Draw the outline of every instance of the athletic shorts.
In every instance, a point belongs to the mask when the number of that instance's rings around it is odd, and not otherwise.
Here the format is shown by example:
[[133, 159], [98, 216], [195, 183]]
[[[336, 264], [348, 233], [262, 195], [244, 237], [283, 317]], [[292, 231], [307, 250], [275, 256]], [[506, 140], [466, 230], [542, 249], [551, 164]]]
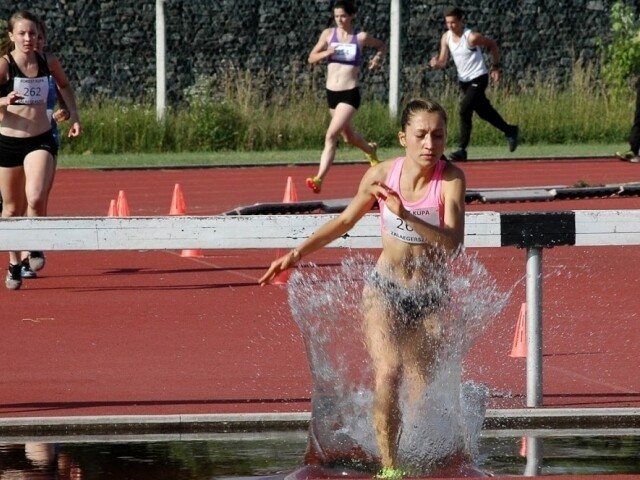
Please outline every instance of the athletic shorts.
[[428, 293], [402, 286], [393, 280], [384, 276], [379, 272], [375, 270], [367, 276], [366, 281], [367, 285], [379, 291], [384, 298], [384, 304], [390, 308], [394, 314], [407, 326], [412, 325], [425, 319], [428, 315], [441, 309], [443, 305], [443, 301], [442, 294]]
[[5, 136], [0, 134], [0, 167], [10, 168], [23, 166], [25, 157], [32, 152], [39, 150], [45, 150], [50, 153], [53, 157], [57, 156], [58, 148], [53, 135], [52, 130], [48, 131], [35, 137], [28, 137], [24, 138]]
[[327, 99], [328, 105], [331, 110], [335, 109], [339, 103], [345, 103], [352, 106], [357, 110], [359, 108], [361, 100], [360, 91], [358, 87], [349, 90], [339, 91], [326, 90], [327, 95]]

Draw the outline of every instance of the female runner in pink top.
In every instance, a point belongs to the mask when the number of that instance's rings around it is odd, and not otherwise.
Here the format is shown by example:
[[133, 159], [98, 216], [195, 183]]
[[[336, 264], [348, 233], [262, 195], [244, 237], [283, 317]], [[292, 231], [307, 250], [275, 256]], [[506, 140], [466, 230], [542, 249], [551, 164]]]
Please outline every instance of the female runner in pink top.
[[382, 250], [373, 273], [366, 279], [363, 294], [363, 325], [368, 351], [371, 356], [374, 374], [374, 428], [384, 475], [398, 468], [397, 453], [401, 422], [399, 406], [399, 386], [403, 379], [410, 385], [410, 394], [421, 392], [429, 382], [440, 338], [437, 310], [442, 300], [442, 293], [431, 298], [416, 298], [410, 295], [412, 285], [423, 285], [437, 276], [432, 263], [427, 260], [455, 253], [463, 244], [466, 182], [463, 172], [454, 164], [442, 160], [447, 134], [447, 114], [441, 106], [429, 100], [417, 99], [409, 102], [402, 113], [399, 140], [405, 151], [405, 157], [380, 163], [369, 168], [362, 179], [357, 193], [342, 214], [322, 226], [296, 248], [274, 261], [258, 283], [266, 285], [279, 273], [293, 266], [305, 256], [320, 249], [348, 232], [372, 207], [377, 200], [381, 204], [382, 230]]
[[[442, 176], [447, 163], [446, 159], [440, 159], [436, 164], [434, 172], [423, 197], [414, 201], [404, 198], [401, 191], [401, 175], [406, 157], [400, 157], [394, 160], [384, 185], [397, 193], [405, 209], [425, 222], [438, 226], [442, 226], [444, 221], [444, 204], [442, 198]], [[425, 239], [419, 234], [406, 222], [385, 206], [385, 202], [382, 198], [378, 200], [380, 212], [380, 218], [382, 231], [407, 243], [424, 243]]]

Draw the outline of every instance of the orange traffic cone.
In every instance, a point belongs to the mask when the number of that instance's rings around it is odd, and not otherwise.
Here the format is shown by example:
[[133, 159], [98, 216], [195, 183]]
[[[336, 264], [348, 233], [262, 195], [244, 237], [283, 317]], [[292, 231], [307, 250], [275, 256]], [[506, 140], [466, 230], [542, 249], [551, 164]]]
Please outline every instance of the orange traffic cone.
[[113, 217], [117, 216], [117, 203], [115, 199], [111, 199], [107, 215], [109, 217]]
[[204, 257], [203, 251], [200, 249], [183, 249], [181, 253], [182, 258], [183, 257]]
[[526, 321], [526, 312], [527, 308], [526, 303], [522, 303], [516, 327], [512, 348], [510, 355], [512, 357], [527, 358], [527, 344]]
[[[283, 198], [283, 203], [294, 203], [298, 201], [297, 192], [291, 176], [288, 176], [286, 186]], [[275, 276], [271, 283], [278, 285], [286, 284], [290, 278], [291, 272], [291, 268], [282, 272]], [[278, 258], [284, 254], [280, 251], [282, 250], [277, 250], [276, 258]]]
[[298, 202], [298, 197], [296, 189], [291, 176], [289, 176], [287, 180], [285, 191], [283, 198], [283, 203], [293, 203]]
[[[186, 204], [183, 192], [180, 184], [176, 183], [174, 187], [174, 190], [171, 203], [169, 215], [186, 215]], [[181, 253], [181, 257], [204, 257], [203, 251], [200, 249], [183, 249]]]
[[123, 190], [120, 190], [118, 196], [116, 204], [116, 208], [117, 216], [122, 217], [127, 217], [130, 215], [130, 211], [125, 193]]
[[173, 197], [172, 198], [169, 215], [186, 215], [186, 206], [182, 189], [180, 184], [176, 183], [174, 187]]

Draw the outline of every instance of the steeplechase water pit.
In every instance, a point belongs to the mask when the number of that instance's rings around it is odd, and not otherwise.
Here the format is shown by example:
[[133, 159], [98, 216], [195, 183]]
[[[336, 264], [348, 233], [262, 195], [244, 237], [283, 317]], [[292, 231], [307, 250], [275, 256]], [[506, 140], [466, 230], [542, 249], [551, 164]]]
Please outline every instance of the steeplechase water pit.
[[[270, 432], [214, 434], [198, 433], [173, 435], [169, 434], [140, 436], [130, 435], [51, 437], [0, 437], [0, 478], [65, 479], [159, 479], [192, 480], [257, 478], [261, 477], [296, 478], [305, 470], [300, 462], [306, 446], [307, 434], [305, 430], [284, 432]], [[604, 475], [640, 475], [640, 431], [636, 429], [552, 430], [540, 431], [487, 431], [479, 439], [477, 462], [479, 468], [495, 476]], [[337, 467], [331, 470], [335, 479], [354, 473]], [[324, 478], [319, 471], [306, 470], [308, 478]]]

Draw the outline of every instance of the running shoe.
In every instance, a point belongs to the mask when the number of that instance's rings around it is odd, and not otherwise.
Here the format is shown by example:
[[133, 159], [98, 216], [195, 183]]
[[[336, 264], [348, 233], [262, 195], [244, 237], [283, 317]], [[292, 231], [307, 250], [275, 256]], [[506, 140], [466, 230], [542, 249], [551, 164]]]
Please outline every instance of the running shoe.
[[24, 278], [36, 278], [37, 274], [30, 266], [28, 258], [24, 258], [21, 263], [21, 277]]
[[515, 126], [513, 130], [511, 135], [507, 136], [507, 140], [509, 149], [509, 152], [513, 152], [517, 149], [519, 137], [519, 127]]
[[459, 149], [449, 155], [449, 159], [452, 161], [466, 161], [467, 159], [467, 151], [464, 149]]
[[9, 265], [5, 280], [5, 284], [6, 288], [12, 290], [19, 290], [22, 284], [21, 268], [20, 264], [15, 265], [9, 264]]
[[45, 267], [45, 257], [43, 251], [31, 251], [29, 255], [29, 264], [32, 271], [38, 271]]
[[632, 163], [640, 163], [640, 155], [634, 155], [629, 161]]
[[400, 469], [391, 467], [383, 467], [381, 471], [376, 474], [375, 478], [382, 480], [398, 480], [403, 478], [407, 476], [406, 472]]
[[365, 154], [365, 155], [371, 166], [375, 166], [376, 165], [380, 162], [377, 156], [377, 150], [378, 146], [377, 143], [371, 143], [367, 144], [374, 150], [371, 154]]
[[615, 156], [622, 160], [629, 161], [633, 160], [631, 159], [638, 156], [630, 150], [626, 151], [619, 151], [615, 152]]
[[314, 176], [315, 177], [310, 177], [306, 179], [306, 183], [307, 187], [311, 189], [314, 193], [319, 194], [321, 191], [322, 184], [322, 180], [320, 177]]

